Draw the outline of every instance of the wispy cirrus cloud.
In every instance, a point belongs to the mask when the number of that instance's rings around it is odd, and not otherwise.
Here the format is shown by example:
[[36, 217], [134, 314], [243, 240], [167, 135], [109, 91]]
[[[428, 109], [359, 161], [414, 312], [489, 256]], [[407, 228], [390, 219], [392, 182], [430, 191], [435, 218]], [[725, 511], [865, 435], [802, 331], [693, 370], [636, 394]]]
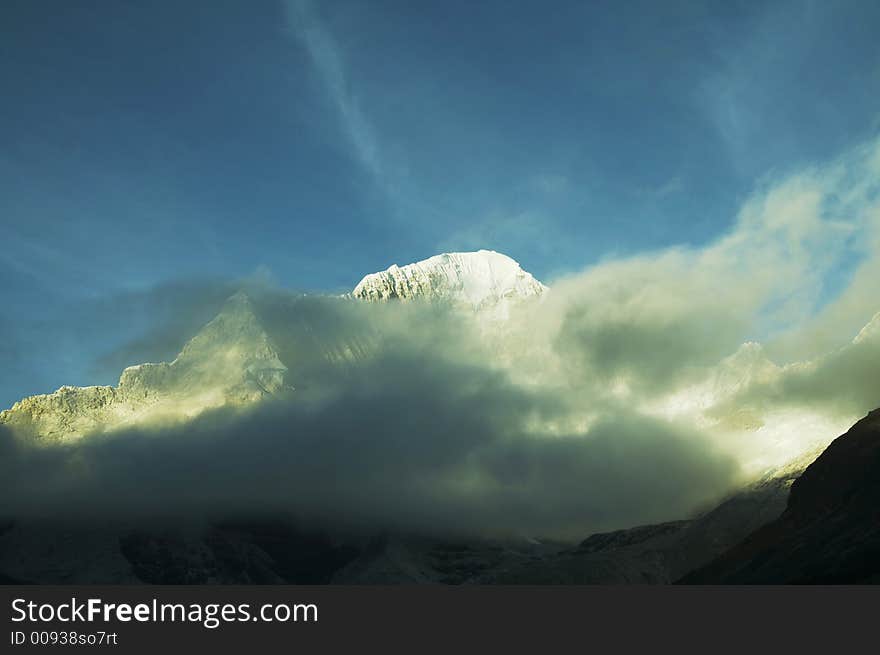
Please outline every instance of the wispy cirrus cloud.
[[432, 220], [447, 220], [448, 216], [437, 205], [437, 201], [428, 202], [424, 198], [421, 189], [413, 182], [406, 160], [399, 147], [390, 147], [368, 115], [364, 94], [358, 92], [350, 64], [350, 56], [338, 38], [319, 14], [316, 4], [309, 0], [286, 0], [284, 4], [287, 32], [306, 52], [322, 87], [334, 110], [342, 136], [351, 158], [363, 168], [388, 203], [388, 218], [410, 226], [414, 216], [428, 217]]
[[380, 184], [385, 184], [386, 172], [380, 145], [374, 128], [364, 113], [360, 100], [353, 88], [346, 65], [344, 53], [338, 41], [324, 23], [310, 0], [287, 0], [284, 5], [288, 32], [306, 51], [323, 87], [337, 114], [341, 128], [355, 158]]

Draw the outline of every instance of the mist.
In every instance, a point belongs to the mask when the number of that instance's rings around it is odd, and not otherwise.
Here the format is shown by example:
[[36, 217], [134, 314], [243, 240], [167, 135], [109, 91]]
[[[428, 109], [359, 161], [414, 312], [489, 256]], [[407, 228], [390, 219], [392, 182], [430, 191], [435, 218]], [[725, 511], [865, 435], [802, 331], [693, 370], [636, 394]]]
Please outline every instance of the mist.
[[[767, 182], [746, 200], [731, 229], [711, 243], [610, 259], [549, 283], [551, 290], [539, 301], [518, 305], [502, 326], [475, 314], [427, 302], [367, 304], [346, 297], [296, 294], [268, 284], [247, 285], [260, 322], [287, 368], [284, 390], [253, 406], [210, 408], [186, 420], [148, 420], [60, 445], [44, 446], [4, 428], [0, 434], [1, 512], [8, 516], [156, 517], [219, 517], [260, 512], [287, 513], [303, 521], [352, 529], [579, 538], [592, 532], [691, 516], [764, 471], [831, 439], [880, 402], [880, 329], [863, 327], [880, 306], [869, 277], [878, 262], [880, 146], [875, 140], [832, 162]], [[201, 287], [183, 284], [144, 295], [167, 302], [165, 317], [102, 359], [100, 365], [125, 363], [183, 346], [234, 281]], [[840, 261], [850, 262], [851, 275], [840, 281]]]

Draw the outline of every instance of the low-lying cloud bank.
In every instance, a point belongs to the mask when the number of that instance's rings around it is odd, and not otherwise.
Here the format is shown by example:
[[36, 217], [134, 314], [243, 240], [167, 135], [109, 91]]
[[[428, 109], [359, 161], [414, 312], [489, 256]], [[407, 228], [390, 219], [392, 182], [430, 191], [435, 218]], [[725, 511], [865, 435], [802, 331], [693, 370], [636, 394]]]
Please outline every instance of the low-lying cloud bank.
[[535, 535], [577, 538], [592, 530], [679, 516], [715, 500], [733, 485], [737, 471], [735, 462], [704, 443], [694, 429], [601, 401], [579, 408], [581, 397], [544, 384], [524, 386], [512, 380], [507, 364], [497, 361], [477, 324], [457, 311], [431, 305], [370, 305], [345, 299], [298, 297], [265, 290], [253, 304], [289, 369], [288, 380], [293, 387], [258, 405], [210, 410], [187, 422], [151, 424], [95, 435], [65, 446], [39, 447], [3, 434], [0, 469], [5, 489], [0, 505], [0, 514], [95, 518], [229, 517], [254, 513], [288, 513], [305, 521], [371, 531], [386, 529], [448, 534]]
[[[766, 185], [747, 201], [729, 234], [702, 248], [680, 248], [602, 263], [551, 284], [551, 291], [540, 302], [522, 304], [506, 324], [487, 330], [467, 315], [430, 305], [367, 304], [341, 298], [299, 297], [267, 289], [255, 294], [259, 315], [288, 369], [288, 383], [295, 388], [254, 407], [212, 410], [185, 424], [150, 425], [94, 436], [73, 445], [39, 449], [0, 433], [1, 511], [6, 514], [157, 515], [283, 511], [308, 519], [353, 527], [476, 533], [570, 536], [685, 516], [715, 500], [752, 475], [834, 437], [866, 411], [880, 405], [880, 319], [854, 339], [880, 308], [875, 274], [880, 270], [880, 141], [872, 141], [829, 163]], [[182, 305], [179, 326], [189, 325]], [[172, 338], [163, 324], [161, 343]], [[192, 334], [178, 334], [180, 345]]]
[[673, 517], [714, 499], [730, 485], [736, 468], [730, 460], [705, 448], [697, 433], [661, 421], [624, 413], [596, 424], [587, 434], [537, 435], [526, 427], [536, 418], [557, 412], [555, 400], [515, 389], [501, 376], [481, 369], [390, 357], [372, 362], [334, 390], [304, 391], [297, 400], [278, 399], [249, 410], [216, 409], [178, 427], [110, 433], [72, 446], [43, 449], [23, 448], [4, 438], [4, 479], [16, 492], [3, 494], [3, 512], [93, 517], [227, 516], [257, 512], [288, 512], [300, 518], [352, 528], [420, 530], [425, 532], [581, 536], [584, 529]]

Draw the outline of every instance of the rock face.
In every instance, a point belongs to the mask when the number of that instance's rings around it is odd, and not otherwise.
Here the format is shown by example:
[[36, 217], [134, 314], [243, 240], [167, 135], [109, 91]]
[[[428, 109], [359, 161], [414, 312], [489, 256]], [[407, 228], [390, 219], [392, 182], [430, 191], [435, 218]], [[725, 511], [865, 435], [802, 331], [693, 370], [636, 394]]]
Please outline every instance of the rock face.
[[356, 298], [370, 301], [426, 299], [443, 301], [470, 307], [476, 310], [507, 305], [512, 302], [541, 295], [548, 289], [512, 259], [494, 251], [481, 250], [476, 252], [452, 253], [437, 255], [426, 260], [402, 266], [393, 265], [384, 271], [368, 275], [354, 288], [352, 295]]
[[169, 363], [149, 363], [125, 368], [117, 386], [74, 387], [65, 386], [53, 393], [29, 397], [0, 413], [0, 424], [11, 428], [13, 432], [46, 444], [74, 441], [89, 433], [139, 423], [146, 420], [193, 417], [205, 409], [231, 403], [248, 403], [278, 391], [283, 387], [286, 368], [256, 316], [250, 299], [242, 292], [229, 298], [220, 313], [186, 344], [175, 360]]
[[785, 512], [776, 520], [752, 533], [743, 541], [706, 566], [683, 578], [683, 583], [741, 583], [745, 584], [824, 583], [844, 584], [880, 582], [880, 410], [874, 410], [831, 444], [803, 473], [793, 484]]
[[514, 570], [546, 557], [552, 559], [559, 551], [562, 545], [525, 540], [487, 540], [421, 537], [396, 535], [382, 535], [373, 539], [360, 550], [358, 557], [334, 573], [331, 582], [335, 584], [413, 584], [420, 583], [456, 585], [490, 583], [505, 571]]
[[358, 553], [357, 546], [332, 539], [320, 533], [304, 533], [285, 521], [260, 521], [247, 523], [229, 523], [213, 525], [199, 532], [174, 530], [158, 531], [132, 530], [119, 537], [119, 549], [139, 580], [152, 584], [327, 584], [335, 571], [346, 565]]
[[0, 578], [28, 584], [138, 584], [142, 581], [132, 572], [132, 567], [121, 551], [119, 545], [119, 536], [132, 528], [110, 521], [84, 525], [73, 519], [66, 521], [12, 520], [5, 526], [0, 526]]

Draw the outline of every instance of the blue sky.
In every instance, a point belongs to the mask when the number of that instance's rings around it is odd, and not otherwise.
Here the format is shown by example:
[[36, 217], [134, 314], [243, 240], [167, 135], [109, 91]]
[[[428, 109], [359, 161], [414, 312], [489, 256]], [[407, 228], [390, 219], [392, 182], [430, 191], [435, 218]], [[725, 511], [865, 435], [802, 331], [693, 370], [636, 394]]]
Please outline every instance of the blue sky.
[[610, 257], [712, 241], [729, 229], [748, 194], [766, 180], [829, 158], [877, 134], [880, 91], [880, 4], [873, 2], [404, 2], [59, 2], [7, 0], [0, 5], [0, 215], [0, 279], [5, 297], [0, 326], [7, 372], [0, 387], [0, 406], [66, 382], [88, 384], [95, 359], [135, 336], [148, 318], [107, 310], [99, 327], [72, 309], [186, 280], [268, 276], [286, 288], [335, 291], [350, 288], [367, 272], [420, 259], [444, 250], [496, 249], [511, 255], [545, 282]]

